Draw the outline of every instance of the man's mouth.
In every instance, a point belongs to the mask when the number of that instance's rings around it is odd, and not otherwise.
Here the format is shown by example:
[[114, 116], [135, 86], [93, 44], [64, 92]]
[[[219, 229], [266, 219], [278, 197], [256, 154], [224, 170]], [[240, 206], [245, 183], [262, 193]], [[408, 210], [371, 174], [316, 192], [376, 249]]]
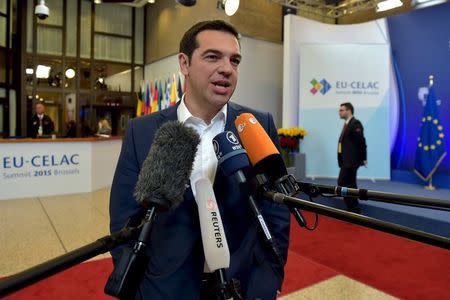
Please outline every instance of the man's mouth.
[[216, 82], [211, 82], [217, 87], [222, 87], [226, 88], [230, 86], [231, 86], [230, 82], [226, 81], [214, 81]]

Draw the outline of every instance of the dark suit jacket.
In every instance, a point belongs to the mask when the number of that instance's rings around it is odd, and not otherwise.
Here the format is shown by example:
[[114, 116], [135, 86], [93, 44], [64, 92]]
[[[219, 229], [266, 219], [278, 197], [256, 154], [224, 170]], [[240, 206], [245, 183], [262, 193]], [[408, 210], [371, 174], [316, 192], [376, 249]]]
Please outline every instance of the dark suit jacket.
[[[139, 287], [137, 298], [154, 299], [199, 299], [200, 285], [204, 264], [204, 257], [201, 240], [197, 207], [191, 189], [187, 188], [183, 201], [175, 210], [158, 213], [151, 232], [147, 254], [149, 261], [144, 278]], [[228, 279], [233, 277], [240, 280], [243, 296], [247, 299], [276, 299], [276, 289], [280, 289], [284, 274], [283, 267], [277, 264], [271, 252], [265, 247], [257, 229], [255, 221], [248, 204], [248, 194], [243, 193], [234, 179], [225, 176], [218, 167], [214, 185], [214, 189], [225, 230], [231, 256], [230, 267], [227, 272]], [[111, 191], [110, 208], [110, 228], [112, 232], [120, 230], [125, 224], [128, 218], [142, 210], [133, 197], [133, 193], [142, 164], [147, 156], [156, 131], [165, 122], [177, 119], [177, 105], [168, 109], [132, 120], [124, 138], [121, 152], [115, 174]], [[287, 256], [290, 216], [287, 208], [266, 199], [261, 199], [258, 203], [286, 261]], [[277, 132], [270, 114], [257, 111], [229, 102], [225, 130], [231, 130], [238, 136], [234, 124], [235, 119], [240, 113], [248, 112], [253, 113], [278, 146]], [[119, 250], [112, 251], [113, 259], [117, 260]]]
[[[43, 135], [49, 135], [53, 133], [54, 129], [54, 124], [50, 117], [48, 115], [44, 114], [42, 119], [42, 123]], [[40, 124], [40, 122], [39, 117], [35, 114], [34, 114], [31, 119], [30, 129], [30, 133], [29, 135], [34, 138], [37, 137]]]
[[342, 152], [338, 154], [338, 161], [339, 167], [352, 168], [356, 168], [362, 165], [365, 160], [367, 160], [367, 156], [366, 143], [364, 135], [364, 130], [362, 125], [360, 121], [353, 117], [349, 122], [345, 130], [340, 138], [342, 148]]

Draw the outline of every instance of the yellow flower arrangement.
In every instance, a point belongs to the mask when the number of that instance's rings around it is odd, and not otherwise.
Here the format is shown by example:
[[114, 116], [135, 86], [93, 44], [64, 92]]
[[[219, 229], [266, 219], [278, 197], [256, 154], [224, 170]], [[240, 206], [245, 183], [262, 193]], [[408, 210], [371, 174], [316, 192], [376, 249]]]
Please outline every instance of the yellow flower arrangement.
[[283, 158], [287, 166], [291, 166], [292, 164], [290, 153], [295, 153], [299, 152], [299, 141], [309, 134], [306, 129], [302, 127], [293, 127], [291, 128], [279, 128], [278, 131], [279, 139]]
[[278, 131], [278, 135], [283, 136], [291, 137], [296, 138], [303, 139], [303, 137], [308, 135], [308, 133], [306, 129], [302, 127], [293, 127], [291, 128], [279, 128]]

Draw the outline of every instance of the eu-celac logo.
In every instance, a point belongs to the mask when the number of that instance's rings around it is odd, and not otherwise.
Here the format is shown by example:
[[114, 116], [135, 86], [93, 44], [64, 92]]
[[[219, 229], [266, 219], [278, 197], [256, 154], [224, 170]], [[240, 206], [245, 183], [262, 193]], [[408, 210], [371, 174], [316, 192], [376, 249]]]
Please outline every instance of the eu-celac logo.
[[314, 96], [317, 92], [321, 91], [319, 92], [323, 95], [327, 93], [331, 88], [331, 85], [324, 79], [323, 78], [320, 82], [315, 79], [314, 79], [309, 83], [311, 83], [313, 87], [310, 90], [310, 91]]

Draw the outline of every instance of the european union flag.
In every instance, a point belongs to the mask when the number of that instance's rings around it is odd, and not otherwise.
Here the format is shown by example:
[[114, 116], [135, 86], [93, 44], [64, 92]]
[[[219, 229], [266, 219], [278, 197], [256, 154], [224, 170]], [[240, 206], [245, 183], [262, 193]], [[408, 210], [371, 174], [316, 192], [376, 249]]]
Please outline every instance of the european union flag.
[[444, 138], [443, 127], [439, 119], [434, 88], [433, 86], [430, 86], [423, 115], [419, 138], [418, 139], [418, 144], [416, 153], [415, 168], [414, 170], [421, 179], [428, 182], [442, 161], [446, 154]]

